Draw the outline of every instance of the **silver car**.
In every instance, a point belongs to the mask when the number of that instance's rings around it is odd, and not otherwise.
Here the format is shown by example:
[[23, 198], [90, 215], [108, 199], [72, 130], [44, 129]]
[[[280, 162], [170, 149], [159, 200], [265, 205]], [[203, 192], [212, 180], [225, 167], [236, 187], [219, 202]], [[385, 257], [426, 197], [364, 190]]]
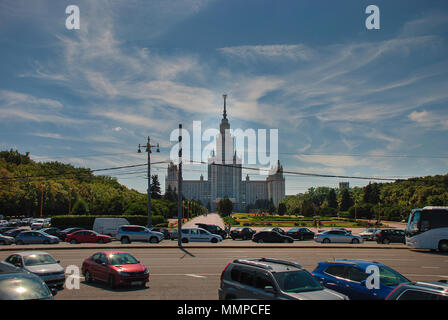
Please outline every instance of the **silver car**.
[[58, 289], [62, 289], [65, 282], [65, 272], [63, 267], [52, 256], [45, 252], [39, 251], [27, 251], [25, 252], [16, 253], [11, 255], [4, 260], [4, 263], [11, 265], [34, 274], [38, 276], [46, 283], [48, 287], [57, 287]]
[[326, 288], [299, 264], [290, 261], [268, 258], [263, 258], [259, 259], [237, 259], [227, 265], [222, 272], [221, 283], [218, 292], [219, 300], [244, 299], [271, 300], [348, 300], [348, 297], [342, 294]]
[[0, 245], [12, 245], [10, 244], [14, 243], [14, 238], [9, 236], [7, 236], [0, 234]]
[[351, 243], [355, 244], [362, 243], [363, 241], [362, 237], [354, 235], [342, 230], [329, 230], [316, 234], [314, 238], [315, 242], [326, 243]]
[[141, 241], [145, 242], [158, 243], [164, 239], [163, 233], [154, 231], [151, 231], [147, 228], [142, 226], [132, 225], [123, 225], [118, 227], [118, 231], [116, 237], [120, 241], [124, 244], [128, 244], [134, 241]]

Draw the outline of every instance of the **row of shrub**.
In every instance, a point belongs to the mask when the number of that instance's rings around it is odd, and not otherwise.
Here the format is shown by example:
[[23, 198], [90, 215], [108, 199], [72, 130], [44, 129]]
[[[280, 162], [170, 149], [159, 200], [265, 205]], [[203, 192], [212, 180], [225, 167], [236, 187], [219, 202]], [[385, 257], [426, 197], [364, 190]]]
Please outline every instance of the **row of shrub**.
[[[148, 217], [144, 215], [66, 215], [62, 216], [53, 216], [51, 219], [51, 223], [52, 227], [56, 227], [62, 229], [73, 227], [78, 227], [88, 229], [93, 229], [93, 225], [96, 218], [124, 218], [128, 220], [130, 224], [137, 225], [146, 226]], [[157, 216], [152, 216], [152, 226], [167, 226], [167, 221], [163, 216], [159, 216], [155, 215]]]

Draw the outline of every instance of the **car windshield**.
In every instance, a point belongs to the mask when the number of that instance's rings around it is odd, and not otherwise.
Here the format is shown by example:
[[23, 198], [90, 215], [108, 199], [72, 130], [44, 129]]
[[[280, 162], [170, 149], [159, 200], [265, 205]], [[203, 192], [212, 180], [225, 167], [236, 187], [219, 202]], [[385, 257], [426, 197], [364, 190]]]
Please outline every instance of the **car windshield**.
[[109, 260], [111, 265], [117, 265], [134, 264], [138, 264], [139, 262], [131, 255], [127, 253], [123, 253], [121, 254], [110, 254], [109, 256]]
[[39, 279], [25, 278], [20, 278], [17, 277], [13, 278], [0, 279], [0, 300], [20, 300], [39, 299], [43, 299], [51, 297], [51, 294], [49, 290]]
[[398, 285], [402, 283], [410, 282], [410, 281], [399, 273], [388, 267], [384, 266], [379, 266], [380, 278], [380, 282], [387, 286], [394, 286]]
[[304, 270], [298, 271], [290, 271], [273, 273], [274, 276], [282, 291], [286, 292], [295, 293], [311, 291], [321, 290], [323, 289], [320, 283], [310, 274]]
[[25, 266], [33, 266], [40, 265], [53, 264], [57, 263], [50, 255], [46, 254], [32, 254], [34, 255], [25, 256], [24, 258], [24, 262]]

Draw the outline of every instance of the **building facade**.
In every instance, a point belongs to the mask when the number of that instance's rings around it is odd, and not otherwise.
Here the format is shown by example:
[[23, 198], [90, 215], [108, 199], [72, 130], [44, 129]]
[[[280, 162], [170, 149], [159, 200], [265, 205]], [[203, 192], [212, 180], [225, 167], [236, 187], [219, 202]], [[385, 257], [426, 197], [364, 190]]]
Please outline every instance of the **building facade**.
[[[223, 117], [221, 121], [219, 133], [216, 139], [216, 148], [208, 160], [207, 167], [208, 180], [204, 179], [202, 173], [199, 180], [183, 180], [182, 189], [183, 195], [186, 199], [199, 201], [211, 211], [216, 211], [216, 207], [220, 199], [229, 198], [233, 203], [234, 210], [243, 211], [261, 201], [271, 201], [276, 206], [285, 196], [285, 179], [283, 175], [283, 169], [278, 160], [275, 174], [271, 174], [264, 180], [250, 180], [248, 175], [242, 180], [242, 161], [236, 154], [235, 149], [235, 138], [229, 133], [230, 125], [227, 118], [226, 107], [226, 95], [224, 95], [224, 108]], [[178, 175], [178, 167], [173, 163], [169, 163], [167, 170], [167, 174], [165, 180], [165, 189], [177, 190], [178, 183], [177, 179]]]

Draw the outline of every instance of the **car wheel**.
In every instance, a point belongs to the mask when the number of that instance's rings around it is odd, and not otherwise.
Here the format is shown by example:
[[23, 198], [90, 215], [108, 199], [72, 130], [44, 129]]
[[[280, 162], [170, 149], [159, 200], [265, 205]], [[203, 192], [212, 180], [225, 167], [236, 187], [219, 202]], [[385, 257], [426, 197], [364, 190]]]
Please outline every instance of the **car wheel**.
[[352, 239], [351, 243], [354, 244], [359, 244], [359, 240], [355, 238], [356, 239]]
[[150, 243], [157, 243], [160, 241], [155, 237], [151, 237], [150, 239]]
[[439, 251], [444, 252], [448, 252], [448, 241], [446, 240], [442, 240], [441, 242], [440, 240], [438, 247]]
[[98, 243], [104, 244], [102, 243], [104, 243], [104, 239], [100, 238], [98, 241]]
[[[231, 237], [233, 241], [234, 239], [235, 241], [235, 237]], [[244, 241], [244, 238], [243, 239]]]
[[89, 271], [87, 269], [84, 274], [85, 281], [88, 283], [94, 282], [93, 281], [93, 279]]
[[113, 275], [109, 275], [108, 282], [108, 284], [111, 289], [115, 289], [116, 285], [115, 284], [115, 279]]
[[304, 236], [302, 235], [300, 235], [299, 238], [300, 241], [303, 241], [304, 240]]
[[218, 239], [216, 238], [212, 238], [211, 241], [213, 243], [217, 243], [218, 241]]
[[323, 240], [323, 243], [330, 243], [331, 242], [330, 239], [326, 238]]
[[130, 241], [128, 237], [125, 237], [121, 238], [121, 243], [124, 244], [129, 244], [130, 242]]
[[45, 240], [44, 239], [43, 244], [49, 244], [49, 240]]
[[188, 241], [188, 238], [182, 238], [182, 243], [188, 243], [189, 239]]
[[2, 240], [0, 240], [0, 245], [6, 245], [6, 242]]
[[383, 244], [389, 244], [390, 242], [391, 241], [387, 238], [384, 238], [382, 241]]
[[73, 239], [69, 242], [72, 244], [76, 244], [78, 242], [74, 239]]
[[19, 240], [15, 243], [18, 245], [22, 245], [25, 243], [21, 240]]
[[257, 242], [259, 243], [263, 243], [264, 242], [263, 239], [258, 239]]
[[283, 239], [285, 240], [282, 242], [287, 243], [290, 241], [288, 239]]

